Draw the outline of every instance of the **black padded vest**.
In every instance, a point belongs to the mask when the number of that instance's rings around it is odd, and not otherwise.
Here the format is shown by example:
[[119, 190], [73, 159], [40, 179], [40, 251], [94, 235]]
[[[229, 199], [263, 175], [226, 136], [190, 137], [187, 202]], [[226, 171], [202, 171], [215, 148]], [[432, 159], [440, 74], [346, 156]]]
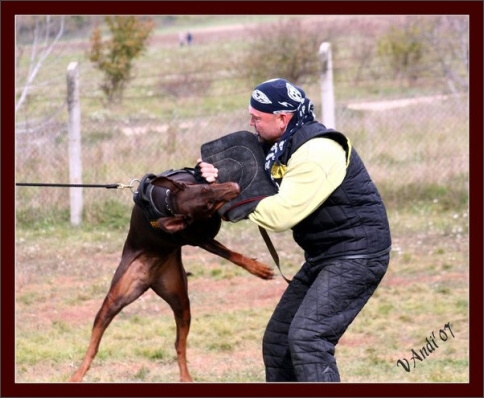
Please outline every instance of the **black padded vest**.
[[385, 207], [378, 191], [357, 152], [352, 148], [344, 135], [317, 122], [312, 122], [305, 125], [292, 136], [286, 150], [281, 158], [282, 163], [286, 164], [290, 157], [302, 144], [315, 137], [324, 137], [333, 139], [342, 145], [349, 157], [345, 178], [342, 183], [327, 199], [318, 209], [292, 228], [294, 239], [305, 252], [306, 260], [310, 262], [339, 257], [360, 258], [376, 256], [390, 252], [391, 238], [389, 225]]

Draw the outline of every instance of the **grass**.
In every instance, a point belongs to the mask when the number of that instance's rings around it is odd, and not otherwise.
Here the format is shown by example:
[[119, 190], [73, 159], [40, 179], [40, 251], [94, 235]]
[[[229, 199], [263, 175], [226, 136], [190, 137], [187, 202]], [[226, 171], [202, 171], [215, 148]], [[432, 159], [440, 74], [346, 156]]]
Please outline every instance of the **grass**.
[[[353, 111], [344, 106], [352, 99], [378, 97], [381, 93], [423, 95], [429, 87], [410, 89], [402, 93], [401, 87], [381, 82], [371, 87], [339, 87], [337, 117], [370, 170], [388, 207], [393, 240], [391, 266], [380, 287], [342, 338], [336, 353], [343, 382], [468, 383], [469, 358], [469, 294], [468, 127], [465, 122], [467, 103], [461, 98], [381, 112]], [[64, 383], [81, 361], [87, 346], [93, 319], [107, 291], [126, 236], [132, 202], [130, 192], [86, 192], [83, 225], [75, 228], [69, 225], [68, 190], [26, 188], [17, 193], [15, 251], [16, 381], [20, 383]], [[192, 164], [201, 143], [247, 123], [245, 112], [230, 112], [246, 106], [248, 88], [239, 86], [233, 78], [211, 82], [208, 98], [159, 96], [159, 80], [139, 77], [127, 92], [128, 102], [105, 109], [94, 83], [100, 78], [76, 49], [82, 76], [93, 76], [83, 82], [83, 149], [94, 157], [85, 159], [84, 178], [85, 182], [126, 182], [126, 176], [139, 176], [140, 170], [152, 171], [167, 164], [174, 168]], [[184, 267], [190, 272], [189, 289], [193, 317], [189, 340], [188, 359], [193, 378], [200, 382], [264, 382], [261, 344], [264, 328], [285, 286], [279, 274], [274, 281], [261, 281], [231, 263], [192, 247], [184, 248]], [[177, 382], [178, 374], [174, 348], [175, 326], [170, 307], [150, 291], [117, 315], [102, 340], [100, 351], [85, 379], [89, 382]], [[222, 46], [207, 44], [193, 47], [196, 57], [177, 47], [152, 49], [140, 62], [140, 71], [166, 67], [162, 74], [179, 67], [209, 69], [225, 64], [230, 45], [237, 49], [245, 44], [239, 39]], [[17, 165], [17, 178], [38, 179], [42, 168], [51, 181], [67, 181], [66, 138], [60, 132], [53, 145], [41, 144]], [[225, 223], [217, 238], [233, 250], [250, 254], [268, 264], [274, 264], [255, 226], [247, 221], [235, 224]], [[398, 359], [410, 358], [412, 349], [421, 349], [430, 333], [437, 332], [450, 321], [456, 337], [442, 343], [434, 353], [408, 372], [397, 366]], [[270, 234], [282, 261], [282, 270], [290, 279], [298, 270], [304, 257], [289, 233]], [[64, 98], [64, 65], [69, 57], [66, 52], [54, 68], [43, 69], [41, 79], [62, 80], [62, 84], [52, 86], [48, 94], [38, 94], [38, 98]], [[127, 136], [125, 129], [148, 128], [144, 134]], [[31, 103], [33, 114], [46, 111]], [[160, 117], [167, 130], [160, 133]], [[148, 148], [149, 152], [137, 152], [137, 148]], [[231, 89], [230, 97], [222, 94]]]
[[[51, 113], [46, 107], [65, 106], [65, 68], [70, 60], [77, 60], [80, 66], [82, 117], [83, 183], [119, 182], [126, 183], [146, 171], [158, 172], [166, 169], [193, 165], [198, 156], [200, 145], [227, 132], [248, 128], [246, 111], [247, 95], [253, 86], [238, 77], [231, 65], [237, 63], [248, 42], [245, 29], [237, 35], [224, 35], [224, 40], [208, 40], [187, 48], [165, 39], [168, 31], [158, 30], [146, 54], [137, 60], [135, 76], [128, 86], [123, 103], [105, 107], [98, 85], [102, 76], [86, 58], [87, 38], [79, 38], [75, 46], [68, 43], [57, 47], [52, 57], [56, 62], [47, 63], [39, 72], [38, 81], [49, 81], [48, 87], [37, 86], [31, 90], [28, 104], [18, 115], [19, 120]], [[459, 207], [468, 201], [468, 151], [467, 100], [461, 97], [378, 112], [356, 111], [346, 105], [360, 97], [382, 99], [397, 96], [417, 97], [440, 91], [439, 81], [402, 88], [396, 81], [369, 79], [372, 86], [348, 84], [352, 79], [346, 75], [336, 80], [338, 128], [348, 135], [364, 160], [390, 208], [405, 206], [412, 202], [434, 200], [449, 208]], [[61, 111], [56, 119], [57, 124], [47, 132], [38, 132], [38, 142], [19, 142], [16, 169], [16, 180], [64, 182], [68, 180], [67, 135], [64, 130], [68, 112]], [[66, 189], [24, 187], [16, 192], [17, 223], [29, 225], [67, 221], [69, 193]], [[335, 69], [349, 75], [359, 60], [348, 55], [353, 47], [362, 41], [374, 45], [375, 34], [386, 26], [385, 18], [357, 20], [342, 19], [334, 26], [328, 22], [327, 26], [335, 43]], [[84, 190], [85, 222], [93, 225], [106, 224], [113, 228], [124, 225], [131, 202], [130, 194]], [[235, 16], [193, 18], [180, 18], [174, 30], [188, 25], [223, 24], [235, 19], [241, 23], [270, 21], [270, 17]], [[308, 96], [314, 100], [316, 111], [320, 109], [320, 88], [315, 79], [307, 84]], [[17, 72], [20, 77], [28, 69], [27, 57], [23, 57]], [[367, 21], [373, 24], [370, 34], [364, 28]], [[351, 29], [342, 29], [344, 23], [351, 24]], [[336, 64], [338, 59], [344, 60], [344, 66]]]
[[[428, 213], [423, 226], [421, 213], [412, 209], [389, 212], [395, 241], [390, 268], [381, 285], [341, 340], [336, 352], [343, 382], [401, 382], [410, 383], [468, 382], [468, 275], [467, 218], [463, 215], [456, 220], [451, 212]], [[16, 299], [16, 382], [64, 382], [80, 362], [87, 344], [93, 319], [108, 289], [111, 277], [119, 258], [126, 231], [121, 229], [83, 227], [73, 230], [67, 224], [31, 230], [20, 227], [17, 231]], [[272, 281], [261, 281], [235, 266], [196, 248], [186, 247], [184, 251], [185, 268], [193, 274], [188, 281], [193, 315], [188, 354], [192, 374], [198, 382], [263, 382], [264, 376], [260, 345], [265, 326], [286, 282], [279, 277]], [[104, 336], [99, 353], [86, 377], [86, 382], [173, 382], [178, 378], [174, 349], [175, 327], [170, 308], [152, 292], [148, 292], [116, 317]], [[243, 252], [249, 250], [268, 264], [272, 263], [264, 244], [250, 222], [225, 223], [218, 239], [234, 249]], [[441, 343], [436, 351], [408, 373], [396, 364], [399, 359], [410, 358], [412, 349], [421, 349], [432, 332], [438, 333], [449, 321], [456, 336]], [[283, 272], [290, 278], [302, 262], [302, 254], [292, 242], [290, 234], [274, 234], [273, 239], [282, 260]], [[462, 232], [450, 232], [451, 220], [460, 225]]]

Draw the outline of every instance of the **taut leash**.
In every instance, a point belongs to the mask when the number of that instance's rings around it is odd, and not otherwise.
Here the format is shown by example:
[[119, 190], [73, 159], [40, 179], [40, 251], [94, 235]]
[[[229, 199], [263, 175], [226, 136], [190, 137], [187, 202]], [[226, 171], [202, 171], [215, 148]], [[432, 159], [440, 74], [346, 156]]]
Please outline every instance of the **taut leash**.
[[[128, 188], [134, 193], [133, 189], [135, 181], [136, 182], [140, 183], [140, 180], [134, 179], [128, 184], [115, 183], [113, 184], [74, 184], [52, 183], [21, 183], [23, 182], [16, 183], [16, 186], [44, 187], [58, 187], [81, 188], [94, 188], [117, 189], [121, 189]], [[279, 257], [266, 230], [259, 226], [259, 230], [262, 237], [283, 279], [289, 284], [291, 280], [285, 277], [281, 270]]]
[[52, 183], [16, 183], [16, 186], [20, 186], [43, 187], [63, 187], [84, 188], [97, 188], [116, 189], [120, 189], [129, 188], [133, 192], [134, 183], [141, 181], [137, 179], [133, 179], [129, 184], [113, 183], [115, 184], [74, 184]]

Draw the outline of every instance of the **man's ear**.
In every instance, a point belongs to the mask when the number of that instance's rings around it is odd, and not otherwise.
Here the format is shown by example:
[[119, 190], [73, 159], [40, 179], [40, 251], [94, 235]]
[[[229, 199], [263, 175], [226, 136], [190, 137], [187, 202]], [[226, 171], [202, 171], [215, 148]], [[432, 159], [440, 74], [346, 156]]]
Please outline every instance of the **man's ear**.
[[152, 226], [158, 228], [162, 229], [167, 232], [174, 233], [184, 229], [188, 226], [186, 222], [185, 217], [180, 215], [181, 216], [165, 217], [160, 218], [155, 221], [151, 222]]

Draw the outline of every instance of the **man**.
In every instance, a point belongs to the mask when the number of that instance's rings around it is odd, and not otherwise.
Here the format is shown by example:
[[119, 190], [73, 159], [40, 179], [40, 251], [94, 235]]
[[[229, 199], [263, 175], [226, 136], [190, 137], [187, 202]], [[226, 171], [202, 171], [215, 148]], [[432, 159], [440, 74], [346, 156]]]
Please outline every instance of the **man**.
[[[305, 251], [305, 262], [289, 284], [268, 323], [263, 339], [263, 354], [267, 382], [340, 382], [340, 377], [334, 355], [336, 344], [377, 288], [388, 267], [391, 239], [386, 210], [378, 192], [358, 154], [344, 135], [321, 124], [314, 120], [313, 105], [303, 90], [284, 79], [272, 79], [258, 85], [252, 93], [249, 106], [250, 122], [266, 152], [265, 170], [279, 186], [278, 192], [257, 202], [246, 218], [266, 229], [277, 232], [292, 229], [295, 242]], [[216, 180], [219, 172], [214, 166], [199, 159], [198, 167], [201, 175], [210, 183]]]

